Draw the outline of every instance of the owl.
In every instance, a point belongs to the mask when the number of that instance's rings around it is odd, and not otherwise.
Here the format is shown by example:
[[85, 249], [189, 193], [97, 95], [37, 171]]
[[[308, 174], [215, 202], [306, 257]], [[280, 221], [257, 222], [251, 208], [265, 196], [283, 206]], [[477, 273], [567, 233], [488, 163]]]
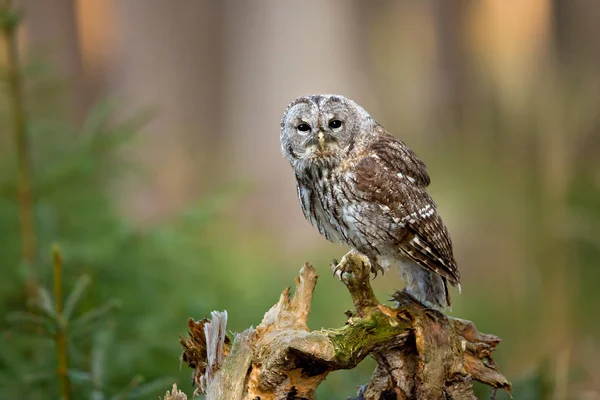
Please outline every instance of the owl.
[[311, 95], [296, 99], [287, 108], [282, 118], [280, 139], [282, 152], [292, 167], [295, 174], [298, 196], [304, 216], [325, 238], [333, 242], [346, 244], [367, 259], [373, 273], [394, 266], [399, 268], [408, 293], [427, 306], [443, 310], [451, 305], [448, 283], [460, 287], [460, 279], [448, 231], [436, 209], [436, 205], [426, 190], [430, 180], [425, 165], [405, 143], [390, 134], [354, 101], [339, 95]]

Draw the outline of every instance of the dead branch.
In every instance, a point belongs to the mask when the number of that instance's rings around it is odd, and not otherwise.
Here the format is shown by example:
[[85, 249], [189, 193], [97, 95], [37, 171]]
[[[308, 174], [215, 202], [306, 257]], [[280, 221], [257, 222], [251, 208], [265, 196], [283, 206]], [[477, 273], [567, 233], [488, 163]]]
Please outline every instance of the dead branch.
[[178, 389], [177, 385], [173, 384], [172, 390], [167, 392], [166, 393], [163, 399], [164, 400], [188, 400], [187, 395]]
[[[350, 272], [341, 276], [354, 302], [354, 310], [347, 313], [348, 319], [344, 327], [310, 332], [306, 324], [317, 279], [316, 270], [307, 263], [300, 271], [294, 294], [290, 298], [290, 287], [284, 290], [279, 300], [266, 314], [258, 327], [236, 335], [232, 346], [224, 331], [223, 319], [217, 314], [219, 328], [207, 329], [208, 320], [196, 321], [190, 320], [188, 338], [180, 338], [184, 349], [182, 359], [194, 370], [193, 377], [200, 391], [207, 394], [207, 400], [245, 400], [314, 399], [316, 389], [329, 373], [336, 370], [353, 368], [370, 354], [377, 362], [377, 366], [369, 382], [360, 388], [356, 400], [409, 399], [474, 399], [472, 380], [480, 381], [494, 388], [501, 388], [510, 391], [511, 385], [499, 371], [492, 358], [492, 353], [500, 341], [498, 337], [478, 332], [474, 324], [468, 321], [452, 318], [435, 310], [428, 309], [402, 291], [393, 296], [398, 304], [394, 309], [378, 302], [370, 286], [370, 271], [358, 257], [349, 256]], [[208, 378], [208, 371], [215, 375]]]

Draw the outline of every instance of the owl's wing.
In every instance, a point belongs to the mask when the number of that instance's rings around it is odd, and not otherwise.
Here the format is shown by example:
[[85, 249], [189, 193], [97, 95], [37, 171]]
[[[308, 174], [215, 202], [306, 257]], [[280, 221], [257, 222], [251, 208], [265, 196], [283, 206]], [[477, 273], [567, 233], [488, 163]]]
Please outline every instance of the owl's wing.
[[425, 165], [409, 147], [404, 142], [388, 133], [383, 127], [377, 126], [377, 140], [370, 143], [367, 147], [367, 151], [377, 154], [382, 164], [395, 171], [400, 172], [406, 176], [416, 184], [420, 186], [427, 187], [430, 183], [430, 179]]
[[[357, 188], [370, 203], [377, 204], [382, 213], [388, 213], [396, 228], [391, 233], [397, 245], [405, 255], [423, 267], [437, 273], [454, 284], [459, 284], [460, 276], [454, 259], [450, 237], [446, 227], [437, 212], [435, 204], [427, 192], [424, 185], [418, 185], [416, 175], [408, 175], [409, 171], [414, 171], [411, 166], [405, 166], [413, 161], [410, 157], [405, 161], [406, 148], [400, 153], [385, 153], [371, 152], [362, 157], [355, 165], [354, 171]], [[422, 180], [424, 175], [419, 175]]]

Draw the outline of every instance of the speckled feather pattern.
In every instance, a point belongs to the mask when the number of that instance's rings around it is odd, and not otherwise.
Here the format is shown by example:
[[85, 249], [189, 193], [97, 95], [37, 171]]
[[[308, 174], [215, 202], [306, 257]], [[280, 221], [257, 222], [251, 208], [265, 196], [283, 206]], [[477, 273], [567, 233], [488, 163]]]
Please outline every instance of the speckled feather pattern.
[[[408, 146], [390, 134], [361, 107], [351, 100], [339, 95], [311, 95], [294, 100], [285, 112], [281, 124], [281, 140], [282, 152], [294, 169], [299, 200], [306, 219], [328, 240], [349, 245], [369, 258], [371, 264], [387, 268], [393, 265], [399, 267], [408, 292], [428, 306], [443, 308], [451, 306], [447, 283], [459, 284], [460, 278], [454, 257], [449, 233], [437, 211], [436, 205], [426, 190], [431, 180], [424, 164]], [[341, 128], [332, 129], [330, 125], [333, 120], [341, 121]], [[325, 139], [324, 148], [318, 145], [317, 133]], [[306, 124], [310, 129], [304, 132], [298, 129], [299, 124]]]

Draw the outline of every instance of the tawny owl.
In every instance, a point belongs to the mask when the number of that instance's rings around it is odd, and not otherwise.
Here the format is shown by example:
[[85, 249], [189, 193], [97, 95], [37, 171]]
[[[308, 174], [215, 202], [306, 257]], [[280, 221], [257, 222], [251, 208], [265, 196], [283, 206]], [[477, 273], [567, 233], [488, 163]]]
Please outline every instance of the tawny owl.
[[436, 210], [436, 205], [425, 189], [431, 181], [424, 164], [403, 142], [390, 134], [354, 101], [338, 95], [312, 95], [295, 99], [288, 107], [281, 122], [281, 149], [295, 172], [299, 200], [305, 217], [324, 236], [332, 242], [345, 243], [368, 258], [373, 272], [397, 264], [406, 283], [406, 291], [426, 305], [442, 309], [451, 306], [447, 283], [460, 286], [460, 278], [447, 229]]

